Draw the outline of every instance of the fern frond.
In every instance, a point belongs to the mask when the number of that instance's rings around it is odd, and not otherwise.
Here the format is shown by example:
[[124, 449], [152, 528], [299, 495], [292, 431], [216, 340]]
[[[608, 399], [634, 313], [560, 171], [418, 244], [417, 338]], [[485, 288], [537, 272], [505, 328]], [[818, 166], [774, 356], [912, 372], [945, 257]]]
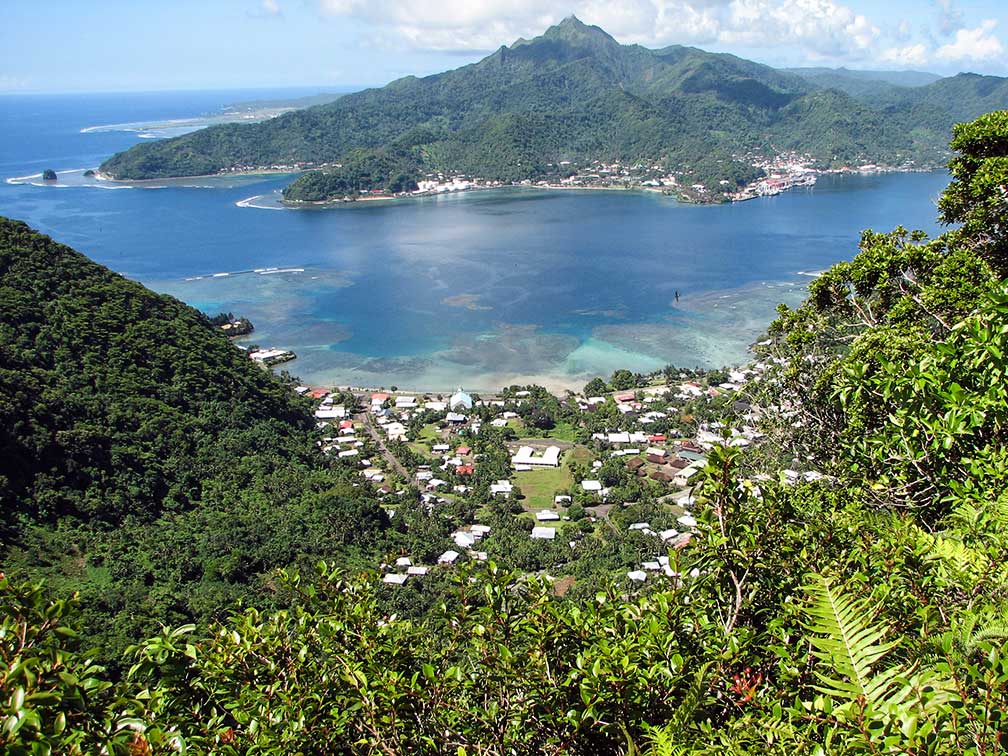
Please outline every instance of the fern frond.
[[707, 689], [707, 672], [710, 663], [701, 666], [696, 672], [693, 679], [682, 700], [668, 721], [660, 727], [648, 727], [647, 738], [649, 746], [645, 756], [683, 756], [693, 750], [684, 743], [688, 725], [699, 705]]
[[995, 640], [1003, 640], [1008, 638], [1008, 620], [1003, 615], [992, 619], [982, 624], [969, 635], [965, 644], [967, 653], [971, 653], [977, 649], [980, 645], [986, 641]]
[[977, 580], [981, 579], [990, 569], [990, 561], [986, 555], [956, 539], [926, 532], [917, 528], [917, 540], [921, 550], [930, 559], [940, 559], [956, 571]]
[[820, 575], [812, 575], [812, 580], [804, 589], [814, 601], [807, 611], [809, 619], [805, 629], [814, 634], [808, 638], [815, 656], [834, 671], [836, 675], [816, 673], [822, 685], [816, 687], [821, 692], [850, 701], [861, 699], [870, 703], [879, 703], [886, 699], [893, 686], [895, 679], [902, 671], [898, 666], [880, 673], [873, 668], [897, 645], [897, 641], [882, 642], [888, 629], [870, 624], [870, 611], [865, 601], [848, 596], [834, 587], [828, 579]]

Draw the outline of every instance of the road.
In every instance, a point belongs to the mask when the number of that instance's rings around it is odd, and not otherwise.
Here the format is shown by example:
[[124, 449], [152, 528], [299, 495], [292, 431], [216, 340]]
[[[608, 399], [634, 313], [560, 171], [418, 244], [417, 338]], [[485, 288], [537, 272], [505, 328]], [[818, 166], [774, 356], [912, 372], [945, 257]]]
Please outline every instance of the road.
[[403, 481], [409, 484], [411, 480], [410, 474], [395, 456], [389, 450], [386, 445], [383, 437], [373, 425], [371, 415], [365, 411], [354, 416], [355, 420], [362, 421], [381, 452], [388, 465], [390, 470], [393, 470], [400, 475]]

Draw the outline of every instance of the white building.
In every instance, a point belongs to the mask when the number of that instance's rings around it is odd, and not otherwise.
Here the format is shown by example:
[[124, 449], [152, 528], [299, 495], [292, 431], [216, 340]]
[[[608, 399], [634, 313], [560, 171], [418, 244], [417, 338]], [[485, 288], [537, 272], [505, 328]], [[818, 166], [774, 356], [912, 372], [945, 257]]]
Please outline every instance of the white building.
[[529, 446], [522, 446], [512, 458], [512, 464], [516, 466], [519, 465], [540, 466], [559, 467], [561, 451], [559, 447], [554, 446], [550, 446], [540, 454], [536, 453], [535, 449]]
[[459, 387], [458, 391], [451, 396], [448, 404], [450, 409], [453, 410], [459, 409], [470, 410], [473, 408], [473, 400], [471, 396], [465, 392]]

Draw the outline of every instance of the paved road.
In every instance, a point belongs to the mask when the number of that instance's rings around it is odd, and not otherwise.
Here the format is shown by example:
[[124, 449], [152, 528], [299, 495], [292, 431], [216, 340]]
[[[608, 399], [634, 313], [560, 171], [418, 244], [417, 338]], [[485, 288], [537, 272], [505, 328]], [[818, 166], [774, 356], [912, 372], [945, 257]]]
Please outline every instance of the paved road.
[[365, 412], [355, 415], [355, 419], [362, 421], [378, 447], [389, 466], [390, 469], [396, 471], [407, 484], [411, 481], [411, 477], [409, 473], [396, 457], [388, 449], [382, 436], [373, 425], [370, 414]]

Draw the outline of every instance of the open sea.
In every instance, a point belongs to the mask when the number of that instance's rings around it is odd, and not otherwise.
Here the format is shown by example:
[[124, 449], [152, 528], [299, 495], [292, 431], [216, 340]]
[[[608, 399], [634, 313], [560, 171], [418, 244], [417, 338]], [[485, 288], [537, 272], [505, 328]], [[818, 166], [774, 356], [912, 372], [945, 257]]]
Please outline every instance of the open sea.
[[[211, 314], [226, 310], [252, 319], [256, 330], [245, 342], [294, 350], [299, 359], [282, 366], [311, 384], [446, 390], [459, 386], [484, 391], [512, 383], [538, 382], [555, 389], [578, 386], [594, 375], [607, 376], [620, 367], [643, 372], [666, 366], [721, 366], [746, 360], [749, 345], [764, 332], [778, 303], [798, 304], [815, 273], [855, 254], [862, 229], [889, 230], [897, 224], [937, 234], [935, 201], [948, 180], [945, 173], [821, 177], [816, 187], [728, 206], [689, 206], [652, 193], [504, 190], [303, 210], [280, 210], [275, 198], [291, 176], [189, 179], [125, 188], [84, 179], [83, 170], [140, 141], [182, 133], [228, 104], [258, 99], [304, 96], [319, 89], [0, 97], [0, 215], [20, 219], [120, 273]], [[55, 169], [60, 181], [45, 186], [38, 177], [45, 168]]]

